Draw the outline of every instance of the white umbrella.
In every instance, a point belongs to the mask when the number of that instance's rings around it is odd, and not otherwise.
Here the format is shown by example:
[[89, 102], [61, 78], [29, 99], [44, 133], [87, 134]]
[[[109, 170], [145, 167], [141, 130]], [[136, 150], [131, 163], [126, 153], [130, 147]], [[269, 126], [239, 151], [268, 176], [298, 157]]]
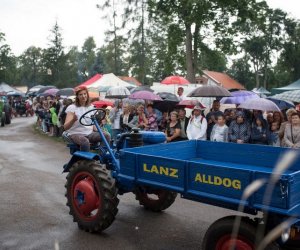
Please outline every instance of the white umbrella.
[[112, 99], [120, 99], [128, 97], [130, 95], [130, 91], [126, 87], [122, 86], [114, 86], [116, 87], [112, 87], [107, 90], [105, 98]]
[[270, 111], [277, 111], [281, 112], [280, 108], [273, 102], [269, 100], [262, 98], [255, 98], [253, 99], [249, 99], [239, 105], [239, 108], [241, 108], [253, 110]]

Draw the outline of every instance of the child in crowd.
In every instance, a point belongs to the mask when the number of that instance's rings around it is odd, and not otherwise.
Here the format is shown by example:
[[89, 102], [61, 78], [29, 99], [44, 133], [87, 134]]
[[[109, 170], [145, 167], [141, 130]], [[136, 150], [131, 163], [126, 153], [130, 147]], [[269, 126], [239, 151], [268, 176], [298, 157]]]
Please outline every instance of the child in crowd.
[[219, 115], [217, 118], [217, 122], [213, 127], [210, 138], [211, 141], [224, 142], [228, 142], [228, 127], [225, 123], [225, 119], [224, 115]]
[[55, 102], [51, 102], [49, 112], [51, 116], [50, 123], [49, 122], [50, 126], [50, 132], [49, 136], [58, 136], [58, 116], [56, 112], [56, 104]]
[[273, 122], [270, 129], [271, 129], [269, 137], [269, 145], [275, 146], [279, 147], [280, 145], [280, 139], [278, 133], [279, 133], [279, 129], [280, 127], [278, 122]]

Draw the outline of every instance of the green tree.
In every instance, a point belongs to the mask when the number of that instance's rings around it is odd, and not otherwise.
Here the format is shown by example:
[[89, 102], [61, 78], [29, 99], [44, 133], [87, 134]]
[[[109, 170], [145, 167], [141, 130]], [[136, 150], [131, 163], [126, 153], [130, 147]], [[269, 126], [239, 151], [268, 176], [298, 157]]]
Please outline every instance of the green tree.
[[12, 53], [11, 52], [10, 46], [6, 43], [5, 34], [1, 32], [0, 33], [0, 82], [5, 82], [10, 84], [13, 83], [15, 84], [16, 76], [17, 76], [16, 63], [16, 59]]
[[286, 17], [286, 13], [278, 9], [272, 10], [264, 1], [257, 3], [256, 16], [250, 20], [243, 22], [239, 20], [234, 24], [240, 34], [240, 40], [242, 41], [240, 45], [241, 50], [240, 53], [244, 53], [249, 59], [250, 65], [254, 72], [256, 87], [263, 86], [268, 89], [268, 83], [270, 80], [270, 74], [274, 65], [274, 61], [276, 62], [278, 53], [282, 48], [282, 43], [284, 35], [284, 21]]
[[[200, 49], [198, 48], [200, 40], [204, 41], [206, 31], [210, 31], [213, 35], [214, 39], [213, 44], [221, 44], [220, 40], [225, 40], [230, 45], [230, 36], [226, 36], [234, 31], [230, 27], [230, 21], [232, 17], [240, 18], [241, 22], [251, 17], [256, 1], [254, 0], [232, 0], [228, 1], [222, 0], [150, 0], [149, 3], [152, 16], [161, 16], [168, 25], [177, 25], [184, 31], [185, 59], [185, 67], [187, 74], [187, 79], [191, 82], [195, 82], [195, 73], [199, 71], [198, 61]], [[207, 45], [212, 45], [211, 41], [206, 41]], [[223, 37], [227, 39], [219, 39], [218, 37]]]
[[247, 55], [239, 59], [234, 60], [232, 65], [228, 71], [227, 73], [230, 75], [239, 82], [244, 85], [246, 89], [253, 89], [255, 86], [255, 74], [252, 73], [250, 69], [251, 67], [249, 61], [250, 63], [250, 59]]
[[79, 66], [79, 62], [80, 52], [79, 52], [77, 47], [76, 46], [72, 46], [65, 56], [66, 60], [64, 69], [61, 74], [62, 82], [61, 86], [64, 87], [73, 87], [77, 85], [78, 85], [78, 83], [82, 82], [81, 78], [79, 76], [78, 70]]
[[62, 81], [63, 81], [61, 73], [66, 70], [65, 69], [66, 63], [66, 59], [67, 59], [64, 52], [64, 48], [62, 42], [62, 35], [60, 31], [60, 26], [59, 28], [57, 21], [51, 30], [51, 34], [49, 38], [49, 47], [43, 51], [43, 63], [44, 79], [46, 83], [50, 83], [56, 86], [59, 86], [63, 84]]
[[79, 73], [82, 79], [85, 80], [93, 75], [94, 72], [93, 67], [95, 63], [96, 59], [96, 44], [93, 37], [88, 37], [85, 41], [82, 47], [82, 50], [79, 57]]
[[[122, 36], [118, 36], [116, 40], [111, 41], [106, 44], [99, 49], [99, 52], [103, 59], [104, 63], [105, 73], [109, 73], [113, 72], [114, 74], [121, 75], [128, 75], [128, 65], [126, 56], [127, 48], [127, 44], [125, 40]], [[115, 58], [114, 56], [115, 52], [115, 43], [117, 44], [119, 57]], [[116, 72], [115, 70], [117, 67], [118, 71]]]
[[[106, 0], [101, 4], [97, 4], [96, 7], [100, 10], [107, 14], [103, 16], [102, 15], [103, 19], [108, 20], [113, 28], [106, 31], [106, 42], [108, 43], [107, 48], [108, 48], [110, 52], [109, 53], [111, 57], [112, 55], [112, 61], [110, 58], [109, 67], [106, 69], [112, 70], [109, 72], [112, 72], [117, 75], [121, 75], [121, 73], [122, 69], [119, 68], [120, 64], [119, 60], [122, 56], [122, 52], [119, 47], [118, 45], [120, 44], [120, 40], [122, 40], [120, 35], [118, 35], [118, 30], [119, 32], [120, 28], [117, 24], [117, 11], [118, 7], [117, 3], [120, 3], [124, 1], [110, 0]], [[113, 13], [111, 17], [110, 13]], [[113, 62], [113, 64], [110, 63]], [[111, 19], [112, 16], [112, 20]]]
[[296, 20], [291, 19], [287, 19], [286, 21], [285, 19], [285, 28], [287, 36], [286, 35], [285, 40], [283, 46], [283, 50], [281, 54], [279, 64], [283, 70], [284, 71], [289, 71], [290, 75], [289, 80], [291, 81], [295, 81], [299, 79], [300, 77], [300, 46], [299, 42], [300, 36], [300, 22]]
[[28, 85], [26, 86], [31, 87], [37, 83], [41, 83], [41, 77], [42, 67], [41, 63], [42, 57], [42, 50], [43, 49], [32, 46], [27, 49], [24, 52], [18, 59], [19, 65], [19, 73], [20, 83], [23, 84]]

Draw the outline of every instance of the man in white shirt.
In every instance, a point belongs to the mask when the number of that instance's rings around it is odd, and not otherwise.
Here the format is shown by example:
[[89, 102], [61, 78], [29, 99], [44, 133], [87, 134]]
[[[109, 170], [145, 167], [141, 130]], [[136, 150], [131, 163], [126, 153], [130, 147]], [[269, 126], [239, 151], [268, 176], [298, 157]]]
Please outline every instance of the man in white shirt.
[[201, 114], [201, 111], [204, 110], [204, 107], [198, 106], [198, 105], [194, 107], [193, 112], [188, 124], [186, 133], [189, 140], [195, 139], [200, 140], [206, 140], [207, 121], [206, 121], [205, 117]]
[[179, 100], [181, 101], [186, 99], [186, 97], [187, 96], [183, 95], [184, 90], [183, 87], [178, 87], [177, 93], [178, 95]]

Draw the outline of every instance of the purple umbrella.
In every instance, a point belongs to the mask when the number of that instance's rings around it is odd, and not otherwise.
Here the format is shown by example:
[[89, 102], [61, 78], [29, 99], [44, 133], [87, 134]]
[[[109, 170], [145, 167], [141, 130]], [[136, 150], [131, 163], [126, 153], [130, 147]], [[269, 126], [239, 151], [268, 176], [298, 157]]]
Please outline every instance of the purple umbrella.
[[260, 97], [255, 93], [250, 91], [243, 90], [239, 90], [241, 91], [237, 91], [231, 92], [232, 97], [223, 97], [220, 101], [221, 104], [239, 104], [243, 103], [249, 99], [256, 98], [256, 99]]
[[243, 103], [239, 105], [239, 108], [241, 108], [253, 110], [270, 111], [277, 111], [281, 112], [281, 111], [277, 105], [273, 102], [269, 100], [262, 98], [251, 98], [253, 99], [249, 99]]
[[56, 94], [56, 93], [60, 90], [56, 88], [53, 88], [49, 89], [43, 92], [43, 94], [45, 94], [55, 96]]
[[162, 101], [162, 99], [157, 95], [151, 92], [147, 91], [138, 91], [133, 93], [127, 98], [132, 99], [140, 99], [152, 101]]

